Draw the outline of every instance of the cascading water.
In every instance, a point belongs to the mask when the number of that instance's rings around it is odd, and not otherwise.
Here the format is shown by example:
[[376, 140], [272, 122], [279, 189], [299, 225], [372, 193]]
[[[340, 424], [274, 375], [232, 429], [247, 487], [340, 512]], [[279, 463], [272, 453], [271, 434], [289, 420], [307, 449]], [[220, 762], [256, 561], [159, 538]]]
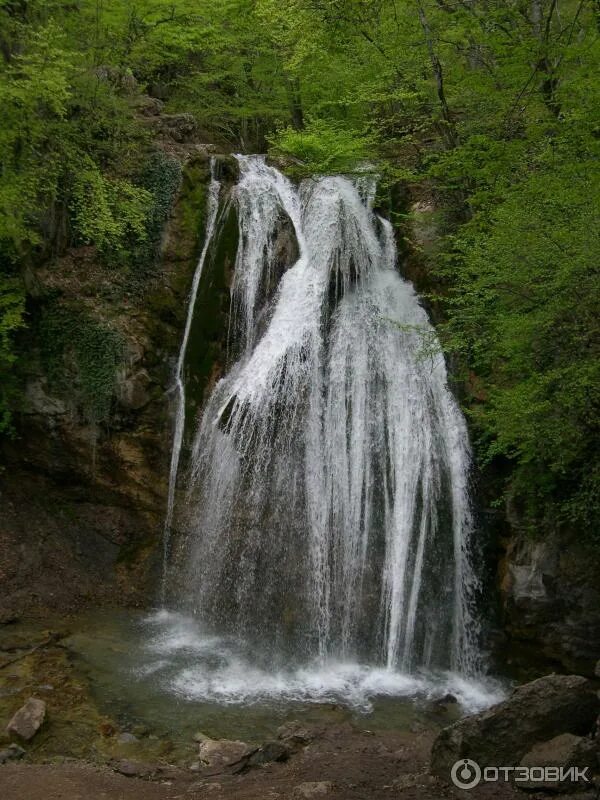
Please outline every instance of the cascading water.
[[184, 376], [184, 365], [198, 291], [205, 262], [215, 229], [219, 205], [220, 183], [216, 178], [214, 157], [210, 162], [211, 180], [209, 186], [207, 208], [207, 217], [204, 244], [194, 274], [188, 302], [188, 307], [183, 337], [178, 357], [172, 389], [175, 394], [175, 421], [172, 445], [166, 511], [163, 535], [163, 574], [162, 597], [164, 602], [166, 587], [165, 583], [167, 572], [171, 532], [175, 502], [175, 493], [179, 468], [179, 464], [185, 428], [186, 404]]
[[[187, 534], [180, 546], [175, 597], [180, 609], [199, 621], [204, 633], [190, 645], [189, 622], [162, 612], [168, 627], [153, 643], [159, 652], [182, 648], [193, 654], [185, 669], [171, 678], [173, 688], [188, 695], [232, 701], [271, 695], [322, 699], [331, 695], [362, 698], [376, 692], [401, 693], [420, 684], [424, 671], [473, 677], [478, 671], [477, 628], [471, 609], [476, 585], [469, 560], [472, 521], [468, 493], [469, 449], [465, 422], [448, 388], [445, 364], [431, 327], [413, 289], [396, 271], [396, 252], [391, 224], [373, 212], [375, 180], [365, 175], [354, 181], [340, 176], [303, 181], [298, 189], [260, 157], [238, 157], [241, 175], [235, 191], [240, 237], [232, 289], [232, 344], [239, 357], [208, 398], [193, 444], [186, 508], [181, 512]], [[283, 231], [295, 238], [300, 256], [282, 272], [274, 244]]]

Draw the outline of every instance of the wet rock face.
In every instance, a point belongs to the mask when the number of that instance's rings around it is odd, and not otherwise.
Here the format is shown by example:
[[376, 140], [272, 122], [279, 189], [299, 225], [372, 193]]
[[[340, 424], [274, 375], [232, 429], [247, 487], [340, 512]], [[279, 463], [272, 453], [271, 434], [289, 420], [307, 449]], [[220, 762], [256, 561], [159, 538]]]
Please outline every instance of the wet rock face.
[[[187, 144], [186, 162], [181, 189], [165, 231], [157, 277], [140, 295], [121, 294], [112, 272], [100, 262], [93, 248], [75, 248], [66, 252], [51, 268], [40, 264], [35, 271], [36, 292], [23, 375], [25, 391], [20, 413], [14, 417], [19, 437], [0, 442], [0, 596], [0, 613], [67, 611], [108, 602], [135, 605], [146, 603], [157, 585], [171, 443], [171, 409], [168, 391], [185, 321], [186, 301], [201, 245], [207, 186], [210, 175], [208, 157]], [[116, 331], [123, 345], [108, 422], [96, 426], [84, 418], [76, 384], [64, 386], [50, 379], [42, 354], [43, 344], [33, 318], [42, 318], [50, 301], [83, 312], [102, 329]], [[164, 123], [185, 136], [189, 120], [168, 118]], [[207, 375], [211, 373], [213, 352], [205, 355]], [[226, 324], [218, 330], [226, 336]]]
[[559, 664], [568, 670], [592, 677], [600, 654], [600, 584], [597, 577], [600, 572], [600, 554], [575, 538], [562, 541], [557, 535], [548, 535], [538, 541], [513, 526], [513, 534], [508, 544], [500, 572], [500, 586], [505, 629], [514, 644], [522, 643], [531, 646], [550, 663]]
[[592, 683], [582, 676], [549, 675], [518, 687], [507, 700], [478, 715], [468, 717], [441, 731], [434, 743], [431, 756], [431, 773], [448, 781], [453, 763], [462, 758], [474, 759], [480, 766], [516, 766], [535, 744], [545, 742], [566, 733], [584, 737], [591, 733], [600, 707], [600, 702]]
[[31, 740], [39, 730], [45, 720], [46, 710], [46, 705], [44, 701], [36, 698], [30, 698], [14, 715], [8, 724], [6, 729], [9, 734], [14, 735], [25, 741]]

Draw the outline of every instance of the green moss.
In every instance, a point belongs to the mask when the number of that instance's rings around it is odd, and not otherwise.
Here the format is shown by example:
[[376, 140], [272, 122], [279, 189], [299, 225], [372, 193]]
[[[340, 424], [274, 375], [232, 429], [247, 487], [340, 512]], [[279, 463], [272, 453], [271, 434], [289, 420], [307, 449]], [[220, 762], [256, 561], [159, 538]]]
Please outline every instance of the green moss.
[[[191, 253], [197, 252], [205, 225], [207, 185], [210, 179], [210, 173], [207, 161], [203, 159], [194, 161], [187, 165], [183, 175], [178, 205], [179, 209], [178, 242], [178, 252], [182, 254], [184, 258], [189, 258]], [[187, 248], [191, 245], [191, 249]]]
[[193, 419], [195, 411], [202, 405], [206, 388], [216, 365], [222, 365], [225, 359], [226, 343], [230, 302], [230, 274], [233, 268], [238, 244], [238, 231], [237, 216], [233, 207], [229, 212], [221, 230], [208, 255], [204, 268], [196, 302], [187, 350], [184, 371], [186, 385], [187, 419]]
[[64, 392], [75, 389], [84, 418], [89, 422], [95, 424], [106, 422], [110, 415], [115, 390], [117, 370], [123, 359], [123, 340], [120, 333], [98, 322], [81, 310], [55, 303], [45, 310], [39, 323], [42, 358], [50, 383]]

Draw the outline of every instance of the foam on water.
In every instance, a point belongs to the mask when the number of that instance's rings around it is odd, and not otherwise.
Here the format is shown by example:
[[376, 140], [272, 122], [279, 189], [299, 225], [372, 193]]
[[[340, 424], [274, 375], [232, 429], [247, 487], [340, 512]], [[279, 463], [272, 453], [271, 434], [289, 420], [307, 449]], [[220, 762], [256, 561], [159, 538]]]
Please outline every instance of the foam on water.
[[502, 685], [490, 679], [472, 680], [453, 672], [424, 672], [409, 674], [385, 667], [332, 660], [289, 670], [271, 671], [257, 667], [241, 642], [204, 634], [195, 619], [174, 613], [162, 613], [147, 618], [146, 623], [149, 635], [146, 644], [146, 663], [135, 671], [141, 677], [154, 676], [164, 691], [191, 701], [215, 702], [227, 705], [267, 703], [342, 703], [358, 711], [368, 713], [374, 700], [389, 697], [430, 701], [452, 694], [466, 713], [477, 712], [501, 700], [504, 695]]

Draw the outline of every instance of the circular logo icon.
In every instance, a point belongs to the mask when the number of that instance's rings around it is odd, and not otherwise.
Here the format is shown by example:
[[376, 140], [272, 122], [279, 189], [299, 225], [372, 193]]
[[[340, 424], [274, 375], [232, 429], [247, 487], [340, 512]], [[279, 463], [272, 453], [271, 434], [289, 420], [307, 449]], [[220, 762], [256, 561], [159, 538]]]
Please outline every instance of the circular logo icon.
[[470, 759], [461, 759], [455, 762], [451, 770], [451, 778], [454, 785], [461, 789], [471, 789], [478, 785], [482, 776], [482, 772], [480, 766], [474, 761]]

